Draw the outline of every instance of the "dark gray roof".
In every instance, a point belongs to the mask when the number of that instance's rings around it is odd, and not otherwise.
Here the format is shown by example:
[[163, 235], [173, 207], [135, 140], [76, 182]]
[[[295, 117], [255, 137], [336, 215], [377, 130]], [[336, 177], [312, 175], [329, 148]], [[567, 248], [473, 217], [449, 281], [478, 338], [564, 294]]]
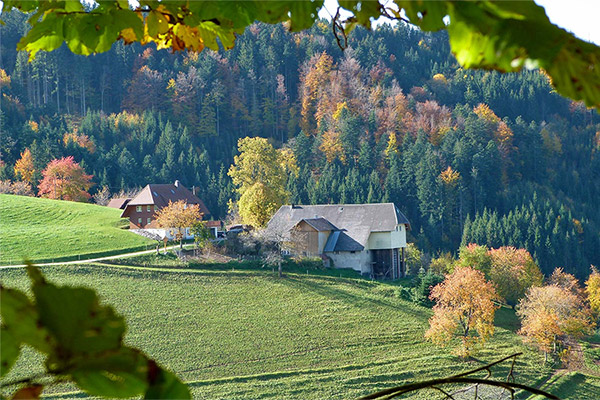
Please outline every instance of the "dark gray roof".
[[325, 246], [323, 252], [348, 251], [362, 251], [364, 247], [349, 236], [343, 231], [336, 231], [331, 233]]
[[319, 231], [338, 231], [339, 229], [337, 228], [326, 219], [324, 218], [305, 218], [298, 222], [298, 223], [302, 221], [306, 222], [308, 224], [316, 230]]
[[343, 231], [344, 235], [340, 234], [337, 240], [346, 247], [347, 237], [361, 246], [366, 247], [370, 232], [385, 232], [394, 231], [399, 223], [409, 225], [409, 221], [397, 208], [393, 203], [378, 203], [376, 204], [316, 205], [283, 205], [269, 221], [267, 229], [280, 234], [285, 234], [302, 219], [325, 219], [334, 226]]

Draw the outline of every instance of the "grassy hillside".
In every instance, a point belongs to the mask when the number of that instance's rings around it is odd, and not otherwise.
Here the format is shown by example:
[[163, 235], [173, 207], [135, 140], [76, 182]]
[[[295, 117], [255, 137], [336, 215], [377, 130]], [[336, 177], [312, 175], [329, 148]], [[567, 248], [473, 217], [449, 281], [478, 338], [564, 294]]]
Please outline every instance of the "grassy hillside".
[[[496, 334], [485, 348], [467, 362], [450, 355], [448, 349], [441, 349], [425, 342], [423, 336], [431, 311], [400, 299], [395, 286], [363, 280], [289, 273], [282, 280], [270, 271], [154, 268], [129, 268], [94, 265], [90, 266], [45, 267], [44, 271], [51, 280], [62, 283], [91, 286], [98, 290], [103, 300], [113, 305], [126, 316], [129, 326], [127, 342], [139, 347], [174, 371], [190, 384], [195, 398], [226, 399], [284, 398], [289, 399], [331, 399], [352, 398], [403, 382], [445, 376], [476, 367], [518, 351], [524, 352], [517, 365], [516, 381], [538, 386], [550, 378], [552, 370], [543, 364], [543, 357], [523, 346], [520, 338], [512, 332], [515, 323], [507, 309], [499, 315]], [[3, 285], [25, 288], [28, 284], [24, 270], [1, 270], [0, 275]], [[35, 371], [39, 358], [28, 351], [11, 374], [13, 378]], [[64, 398], [74, 398], [73, 387], [55, 388], [55, 395]], [[417, 398], [431, 398], [432, 392], [422, 392]], [[498, 376], [507, 376], [504, 368]]]
[[124, 225], [120, 217], [120, 210], [89, 204], [1, 194], [0, 199], [0, 265], [12, 263], [17, 264], [22, 263], [24, 257], [40, 262], [45, 261], [74, 259], [95, 254], [116, 254], [127, 249], [142, 249], [153, 242], [120, 228]]

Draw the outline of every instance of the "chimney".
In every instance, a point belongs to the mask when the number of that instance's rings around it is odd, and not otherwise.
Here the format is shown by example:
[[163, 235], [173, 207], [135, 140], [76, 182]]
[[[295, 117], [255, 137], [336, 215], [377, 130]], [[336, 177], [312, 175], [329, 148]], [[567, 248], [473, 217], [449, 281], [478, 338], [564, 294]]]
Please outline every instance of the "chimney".
[[180, 182], [179, 180], [175, 180], [174, 185], [174, 186], [178, 188], [180, 186]]

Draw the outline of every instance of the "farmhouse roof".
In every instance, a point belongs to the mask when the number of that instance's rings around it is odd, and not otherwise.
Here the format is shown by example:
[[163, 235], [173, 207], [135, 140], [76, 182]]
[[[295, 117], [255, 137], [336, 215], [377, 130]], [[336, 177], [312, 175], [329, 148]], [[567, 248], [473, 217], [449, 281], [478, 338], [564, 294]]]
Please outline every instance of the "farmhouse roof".
[[173, 184], [150, 184], [145, 186], [140, 193], [129, 202], [127, 206], [148, 205], [154, 205], [160, 208], [167, 206], [169, 201], [174, 202], [181, 200], [185, 201], [188, 204], [198, 204], [201, 211], [205, 217], [211, 214], [203, 202], [203, 201], [182, 185], [178, 180]]
[[131, 198], [112, 198], [107, 205], [107, 207], [109, 207], [119, 209], [124, 209], [131, 200]]
[[316, 230], [319, 231], [338, 231], [339, 229], [337, 228], [330, 222], [326, 219], [321, 217], [319, 218], [305, 218], [298, 222], [304, 221], [305, 222]]
[[324, 248], [323, 252], [350, 251], [362, 251], [365, 247], [359, 243], [351, 237], [345, 232], [341, 231], [334, 231], [328, 238], [328, 240]]
[[393, 203], [377, 203], [375, 204], [314, 205], [284, 205], [278, 210], [268, 223], [268, 229], [274, 232], [286, 233], [302, 219], [324, 219], [343, 232], [337, 235], [336, 242], [331, 244], [335, 248], [351, 248], [351, 250], [333, 250], [337, 251], [359, 251], [367, 245], [369, 235], [373, 232], [385, 232], [394, 231], [399, 224], [411, 225], [408, 220]]

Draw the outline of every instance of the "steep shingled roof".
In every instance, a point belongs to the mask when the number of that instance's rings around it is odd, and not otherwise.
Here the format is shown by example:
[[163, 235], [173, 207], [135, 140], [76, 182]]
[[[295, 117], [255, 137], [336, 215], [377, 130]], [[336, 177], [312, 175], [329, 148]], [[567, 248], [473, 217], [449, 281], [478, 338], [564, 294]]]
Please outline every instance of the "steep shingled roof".
[[210, 212], [202, 201], [190, 191], [177, 181], [173, 184], [150, 184], [144, 187], [141, 192], [128, 203], [126, 207], [141, 205], [154, 205], [162, 208], [168, 205], [169, 201], [174, 202], [182, 200], [189, 204], [198, 204], [204, 218], [210, 215]]
[[275, 232], [286, 233], [302, 219], [324, 219], [342, 231], [337, 238], [336, 243], [330, 245], [336, 247], [350, 248], [360, 251], [359, 245], [366, 248], [369, 236], [373, 232], [385, 232], [394, 231], [397, 225], [402, 224], [410, 225], [409, 221], [397, 208], [393, 203], [377, 203], [375, 204], [314, 205], [284, 205], [278, 210], [268, 223], [267, 229]]
[[131, 198], [112, 198], [107, 205], [107, 207], [119, 209], [124, 209], [131, 200]]
[[332, 224], [327, 219], [323, 218], [311, 218], [307, 219], [305, 218], [298, 222], [298, 223], [302, 221], [306, 222], [308, 224], [316, 230], [319, 231], [338, 231], [339, 229]]

